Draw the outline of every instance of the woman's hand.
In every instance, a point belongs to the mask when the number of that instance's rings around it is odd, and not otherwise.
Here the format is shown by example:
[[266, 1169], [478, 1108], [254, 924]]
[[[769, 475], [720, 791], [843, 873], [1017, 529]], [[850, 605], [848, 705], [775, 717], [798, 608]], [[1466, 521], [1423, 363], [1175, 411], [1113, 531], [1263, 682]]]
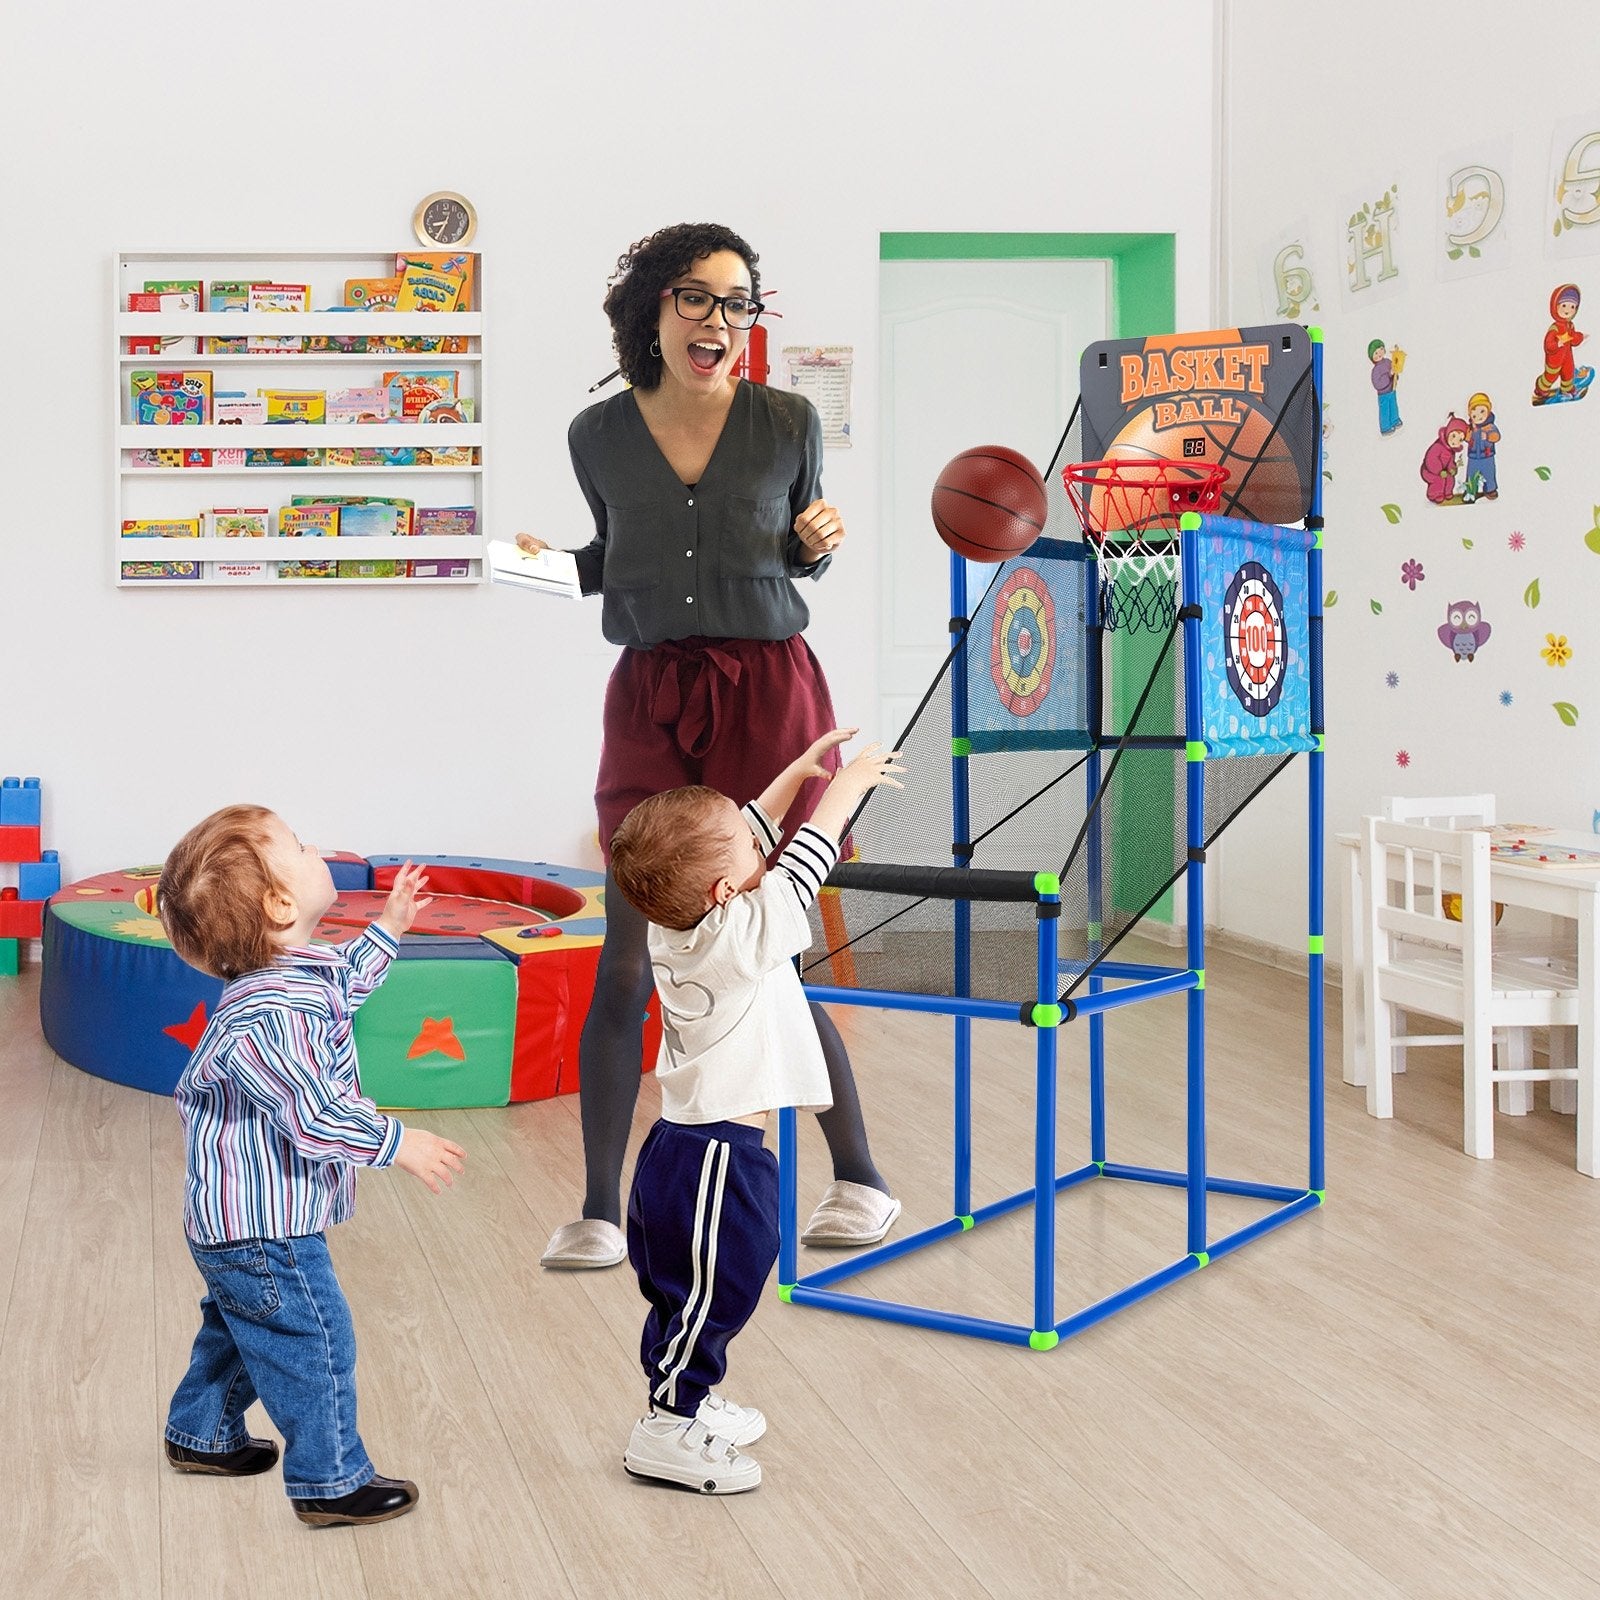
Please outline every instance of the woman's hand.
[[806, 507], [795, 520], [794, 531], [815, 560], [835, 551], [845, 536], [845, 527], [837, 508], [819, 498]]
[[516, 547], [530, 555], [535, 555], [541, 551], [551, 547], [544, 541], [530, 534], [518, 533], [515, 539]]

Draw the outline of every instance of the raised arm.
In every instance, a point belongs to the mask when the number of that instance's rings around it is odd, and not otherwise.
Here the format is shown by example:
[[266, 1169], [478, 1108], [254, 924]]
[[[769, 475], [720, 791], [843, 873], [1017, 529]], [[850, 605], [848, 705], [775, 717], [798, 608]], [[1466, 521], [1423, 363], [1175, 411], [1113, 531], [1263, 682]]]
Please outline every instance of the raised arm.
[[756, 801], [763, 813], [781, 825], [803, 784], [811, 778], [831, 778], [836, 768], [825, 759], [840, 746], [855, 736], [859, 729], [834, 729], [823, 736], [780, 772]]

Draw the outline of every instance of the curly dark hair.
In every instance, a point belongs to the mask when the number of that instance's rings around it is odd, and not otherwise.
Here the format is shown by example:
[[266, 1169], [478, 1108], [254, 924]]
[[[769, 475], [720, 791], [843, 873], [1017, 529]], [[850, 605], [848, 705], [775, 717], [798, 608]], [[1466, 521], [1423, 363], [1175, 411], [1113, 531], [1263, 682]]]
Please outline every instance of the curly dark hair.
[[718, 251], [732, 250], [742, 257], [750, 271], [752, 296], [759, 300], [761, 285], [757, 254], [744, 239], [723, 225], [682, 223], [664, 228], [636, 242], [620, 257], [602, 306], [612, 326], [614, 348], [622, 375], [637, 388], [649, 390], [659, 385], [662, 372], [661, 356], [651, 354], [659, 322], [661, 293], [677, 278], [687, 273], [694, 263]]

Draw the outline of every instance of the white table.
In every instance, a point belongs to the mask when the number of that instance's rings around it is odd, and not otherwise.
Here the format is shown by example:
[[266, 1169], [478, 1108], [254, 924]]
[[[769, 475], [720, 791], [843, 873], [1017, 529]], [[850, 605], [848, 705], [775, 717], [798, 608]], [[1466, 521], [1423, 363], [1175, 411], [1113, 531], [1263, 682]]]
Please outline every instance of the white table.
[[[1510, 861], [1491, 855], [1490, 888], [1493, 901], [1572, 921], [1576, 924], [1580, 1016], [1576, 1044], [1580, 1073], [1593, 1073], [1600, 1028], [1600, 867], [1552, 868]], [[1343, 855], [1345, 877], [1341, 923], [1343, 938], [1343, 1080], [1359, 1087], [1365, 1085], [1369, 1067], [1365, 1025], [1366, 952], [1360, 907], [1363, 890], [1361, 836], [1356, 833], [1341, 833], [1334, 838]], [[1528, 845], [1551, 853], [1568, 849], [1596, 850], [1600, 843], [1593, 834], [1556, 831], [1527, 836]], [[1500, 1084], [1500, 1110], [1518, 1115], [1531, 1108], [1532, 1085], [1527, 1083]], [[1552, 1108], [1570, 1114], [1576, 1110], [1575, 1084], [1555, 1081], [1550, 1086]], [[1600, 1150], [1578, 1150], [1578, 1170], [1595, 1177]]]

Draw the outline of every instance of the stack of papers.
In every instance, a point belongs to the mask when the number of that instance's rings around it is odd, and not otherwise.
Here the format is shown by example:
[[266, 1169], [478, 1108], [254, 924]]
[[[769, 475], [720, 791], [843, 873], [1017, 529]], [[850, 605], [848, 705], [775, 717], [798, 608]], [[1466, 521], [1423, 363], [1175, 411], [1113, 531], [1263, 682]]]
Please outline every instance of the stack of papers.
[[581, 593], [575, 559], [570, 552], [548, 548], [531, 556], [509, 541], [491, 540], [486, 544], [491, 581], [527, 588], [564, 598], [580, 599]]

